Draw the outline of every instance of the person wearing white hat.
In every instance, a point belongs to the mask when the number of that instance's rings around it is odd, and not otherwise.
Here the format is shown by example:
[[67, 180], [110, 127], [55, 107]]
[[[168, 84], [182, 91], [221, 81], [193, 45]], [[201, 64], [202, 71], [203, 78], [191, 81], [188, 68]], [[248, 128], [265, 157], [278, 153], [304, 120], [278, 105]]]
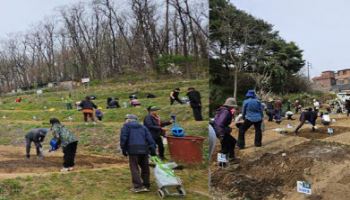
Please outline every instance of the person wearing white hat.
[[313, 99], [314, 110], [317, 114], [319, 112], [320, 106], [320, 102], [315, 99]]

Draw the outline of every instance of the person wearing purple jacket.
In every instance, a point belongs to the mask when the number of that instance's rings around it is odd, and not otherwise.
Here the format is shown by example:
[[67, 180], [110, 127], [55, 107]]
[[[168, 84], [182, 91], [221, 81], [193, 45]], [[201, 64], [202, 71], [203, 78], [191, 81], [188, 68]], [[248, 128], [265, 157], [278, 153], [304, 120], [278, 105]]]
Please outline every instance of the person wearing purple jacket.
[[214, 120], [214, 128], [216, 135], [219, 139], [221, 143], [221, 153], [226, 154], [228, 158], [229, 161], [233, 161], [235, 160], [235, 156], [234, 149], [236, 144], [236, 140], [231, 134], [232, 129], [230, 126], [234, 117], [234, 110], [237, 106], [236, 102], [234, 98], [228, 98], [223, 105], [218, 110], [217, 108], [216, 114]]

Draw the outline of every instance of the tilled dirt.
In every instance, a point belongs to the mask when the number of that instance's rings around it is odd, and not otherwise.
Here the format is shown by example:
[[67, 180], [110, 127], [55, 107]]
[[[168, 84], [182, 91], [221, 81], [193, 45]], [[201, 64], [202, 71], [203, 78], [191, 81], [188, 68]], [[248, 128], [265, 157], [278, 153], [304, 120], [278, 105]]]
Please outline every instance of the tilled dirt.
[[[312, 168], [316, 166], [322, 166], [322, 163], [331, 163], [332, 165], [344, 162], [350, 160], [350, 146], [342, 145], [335, 143], [329, 143], [313, 140], [293, 147], [287, 151], [282, 152], [275, 154], [267, 153], [255, 160], [242, 160], [239, 165], [232, 165], [224, 169], [217, 169], [212, 175], [212, 186], [218, 190], [228, 192], [229, 199], [248, 199], [252, 200], [275, 199], [281, 199], [286, 195], [285, 191], [295, 190], [296, 186], [296, 181], [301, 181], [306, 180], [306, 177], [313, 176], [317, 176], [317, 174], [312, 174]], [[350, 177], [344, 177], [340, 182], [348, 181]], [[316, 196], [309, 196], [312, 198]]]
[[[318, 128], [314, 131], [313, 132], [311, 127], [306, 127], [302, 129], [300, 129], [297, 135], [297, 136], [302, 137], [309, 139], [322, 139], [343, 133], [348, 132], [350, 132], [350, 127], [336, 126], [323, 126]], [[332, 135], [328, 134], [328, 128], [332, 128], [333, 129], [333, 133]], [[295, 135], [293, 131], [295, 130], [291, 131], [290, 131], [286, 134], [291, 136]]]
[[[23, 148], [19, 148], [7, 146], [0, 146], [0, 174], [30, 173], [51, 172], [57, 172], [62, 167], [63, 161], [63, 155], [61, 152], [47, 153], [44, 159], [38, 159], [33, 153], [31, 157], [28, 161], [25, 157]], [[85, 155], [78, 151], [75, 161], [75, 168], [79, 170], [80, 169], [90, 169], [106, 167], [115, 165], [120, 164], [125, 164], [128, 162], [126, 160], [116, 157], [110, 157], [94, 155]]]
[[[24, 173], [41, 172], [45, 172], [56, 171], [62, 167], [63, 160], [62, 157], [47, 157], [41, 160], [35, 157], [29, 160], [27, 160], [22, 157], [20, 158], [15, 158], [12, 160], [8, 160], [0, 161], [0, 173]], [[76, 167], [80, 169], [90, 169], [97, 168], [108, 165], [125, 163], [125, 161], [113, 158], [109, 158], [99, 157], [84, 155], [78, 155], [76, 158]]]

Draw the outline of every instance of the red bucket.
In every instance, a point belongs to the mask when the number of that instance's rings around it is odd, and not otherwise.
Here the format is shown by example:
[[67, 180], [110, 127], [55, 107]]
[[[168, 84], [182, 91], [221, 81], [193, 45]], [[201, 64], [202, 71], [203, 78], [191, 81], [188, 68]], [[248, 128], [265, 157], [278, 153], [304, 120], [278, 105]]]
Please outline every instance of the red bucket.
[[190, 164], [195, 164], [202, 163], [203, 159], [203, 142], [205, 138], [203, 137], [195, 136], [175, 137], [171, 136], [167, 136], [168, 145], [171, 158], [175, 161]]

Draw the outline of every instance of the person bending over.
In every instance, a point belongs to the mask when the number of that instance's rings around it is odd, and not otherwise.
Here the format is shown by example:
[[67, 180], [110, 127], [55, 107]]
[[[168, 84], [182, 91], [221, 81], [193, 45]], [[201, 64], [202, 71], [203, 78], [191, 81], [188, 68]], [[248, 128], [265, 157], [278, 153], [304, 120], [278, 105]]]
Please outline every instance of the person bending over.
[[312, 131], [315, 131], [316, 122], [317, 116], [317, 112], [312, 110], [312, 108], [308, 108], [306, 109], [302, 112], [299, 121], [300, 119], [300, 122], [298, 126], [295, 131], [295, 134], [298, 134], [299, 129], [303, 126], [306, 121], [308, 121], [312, 126]]
[[49, 131], [49, 129], [45, 128], [38, 128], [30, 130], [25, 136], [26, 144], [26, 158], [28, 159], [30, 158], [30, 154], [31, 144], [33, 142], [36, 148], [36, 153], [38, 157], [38, 158], [42, 159], [43, 157], [43, 152], [41, 143], [44, 141], [45, 137]]

